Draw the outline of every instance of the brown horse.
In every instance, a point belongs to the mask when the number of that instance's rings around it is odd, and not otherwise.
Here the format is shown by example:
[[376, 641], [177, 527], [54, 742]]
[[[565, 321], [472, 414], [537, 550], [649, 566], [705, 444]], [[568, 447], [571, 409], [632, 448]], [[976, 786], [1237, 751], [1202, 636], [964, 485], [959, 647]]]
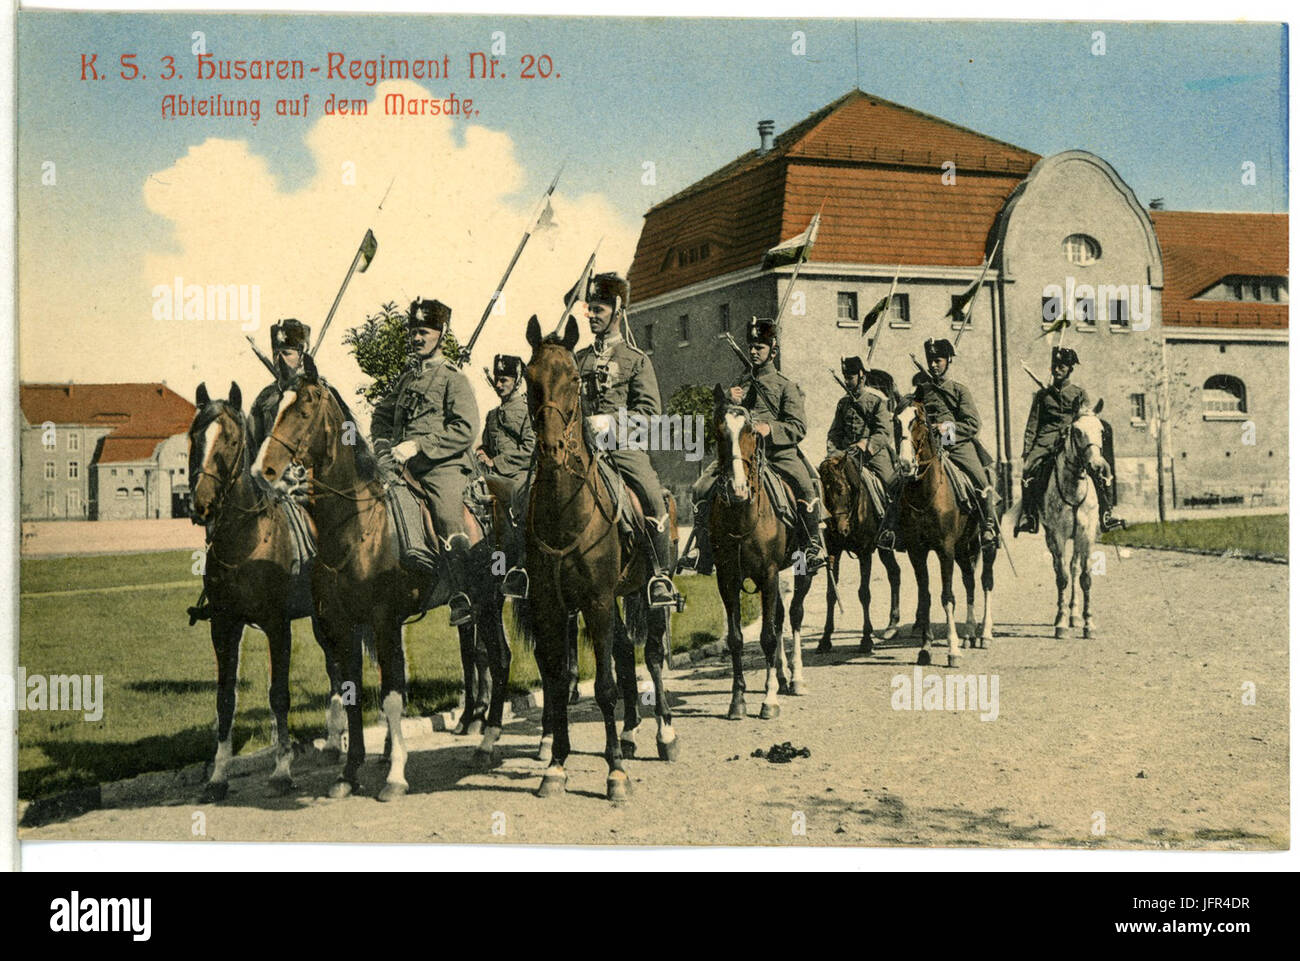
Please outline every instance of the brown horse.
[[[871, 655], [874, 645], [870, 609], [870, 580], [876, 539], [881, 518], [875, 510], [861, 473], [862, 465], [855, 449], [835, 454], [825, 459], [819, 467], [827, 516], [826, 539], [828, 568], [827, 587], [827, 618], [817, 653], [829, 653], [833, 648], [831, 640], [835, 624], [835, 585], [838, 581], [841, 554], [846, 552], [858, 559], [860, 574], [858, 596], [863, 612], [863, 625], [859, 651]], [[886, 570], [891, 590], [890, 621], [882, 637], [891, 639], [897, 631], [900, 620], [901, 569], [892, 551], [879, 550], [879, 557]]]
[[764, 720], [780, 716], [779, 694], [802, 695], [808, 693], [803, 677], [801, 630], [805, 598], [811, 587], [812, 575], [796, 570], [789, 612], [792, 637], [792, 670], [787, 681], [787, 663], [782, 635], [785, 611], [780, 582], [781, 570], [797, 565], [792, 534], [776, 515], [762, 479], [762, 458], [749, 410], [732, 402], [720, 385], [715, 385], [713, 425], [717, 441], [719, 480], [710, 503], [709, 530], [714, 552], [718, 588], [727, 616], [727, 641], [733, 668], [732, 696], [727, 718], [734, 721], [747, 717], [744, 695], [746, 689], [742, 661], [743, 639], [739, 596], [746, 578], [755, 584], [762, 600], [762, 627], [760, 641], [767, 668], [765, 695], [759, 715]]
[[[617, 598], [643, 593], [649, 576], [643, 551], [620, 535], [616, 506], [598, 473], [598, 466], [585, 432], [577, 365], [573, 351], [578, 339], [577, 321], [569, 317], [562, 338], [554, 333], [543, 338], [536, 316], [530, 318], [526, 334], [532, 353], [526, 372], [530, 415], [537, 437], [538, 457], [526, 514], [525, 565], [531, 586], [529, 598], [514, 607], [523, 635], [534, 647], [543, 680], [545, 727], [553, 733], [552, 755], [537, 794], [543, 798], [564, 792], [567, 779], [564, 764], [570, 752], [568, 719], [569, 677], [568, 625], [571, 611], [580, 611], [594, 650], [596, 663], [595, 697], [606, 725], [607, 799], [620, 802], [629, 796], [631, 782], [624, 766], [625, 748], [635, 746], [633, 734], [639, 721], [636, 708], [635, 649], [627, 631], [617, 629]], [[645, 663], [653, 681], [659, 758], [676, 760], [679, 748], [663, 681], [669, 618], [665, 609], [646, 610]], [[617, 735], [614, 708], [619, 686], [624, 694], [624, 736]]]
[[[288, 722], [291, 620], [312, 615], [309, 566], [296, 575], [292, 571], [294, 553], [289, 524], [280, 506], [254, 480], [249, 470], [252, 457], [250, 424], [241, 409], [242, 397], [238, 385], [232, 382], [228, 400], [211, 399], [204, 383], [196, 391], [196, 415], [188, 431], [191, 519], [207, 528], [207, 554], [203, 586], [212, 608], [210, 631], [217, 664], [217, 750], [203, 797], [204, 803], [223, 800], [228, 792], [229, 766], [233, 755], [232, 732], [241, 642], [245, 626], [252, 623], [266, 633], [270, 651], [271, 684], [269, 693], [276, 760], [270, 782], [273, 789], [286, 794], [295, 788], [290, 769], [293, 753]], [[314, 634], [325, 651], [331, 694], [327, 716], [327, 750], [339, 751], [343, 726], [342, 677], [318, 623], [313, 615]]]
[[[369, 627], [379, 668], [381, 705], [388, 727], [389, 772], [378, 799], [387, 802], [408, 793], [404, 770], [407, 753], [400, 727], [407, 686], [402, 630], [406, 618], [448, 601], [449, 587], [446, 577], [435, 581], [430, 598], [422, 598], [427, 583], [401, 568], [397, 543], [376, 461], [362, 438], [356, 436], [356, 423], [336, 391], [321, 382], [310, 356], [305, 356], [302, 369], [283, 395], [272, 428], [253, 465], [253, 474], [281, 487], [296, 464], [309, 471], [309, 511], [318, 529], [319, 553], [313, 573], [312, 591], [317, 614], [354, 695], [346, 706], [350, 742], [341, 777], [330, 790], [331, 797], [344, 797], [356, 790], [364, 753], [360, 694], [362, 677], [361, 645], [352, 641], [356, 627]], [[507, 678], [499, 673], [509, 666], [509, 654], [499, 616], [492, 624], [494, 584], [485, 570], [476, 570], [486, 551], [476, 549], [471, 556], [475, 619], [460, 626], [462, 650], [472, 647], [475, 628], [483, 631], [493, 669], [493, 689], [486, 730], [475, 755], [479, 765], [491, 765], [501, 726], [501, 712]], [[486, 543], [467, 509], [472, 544]]]
[[[961, 511], [941, 460], [938, 426], [927, 424], [923, 404], [915, 402], [902, 408], [897, 416], [902, 428], [899, 454], [903, 474], [908, 480], [901, 492], [899, 529], [917, 579], [918, 600], [914, 634], [923, 641], [916, 662], [921, 665], [931, 664], [930, 604], [928, 555], [933, 550], [939, 558], [942, 583], [941, 599], [947, 624], [948, 667], [957, 666], [959, 659], [954, 597], [952, 581], [954, 563], [960, 566], [967, 595], [967, 621], [970, 646], [988, 648], [993, 636], [992, 614], [993, 568], [998, 544], [981, 545], [981, 517]], [[978, 639], [974, 623], [974, 571], [982, 559], [981, 579], [984, 597], [984, 620]]]

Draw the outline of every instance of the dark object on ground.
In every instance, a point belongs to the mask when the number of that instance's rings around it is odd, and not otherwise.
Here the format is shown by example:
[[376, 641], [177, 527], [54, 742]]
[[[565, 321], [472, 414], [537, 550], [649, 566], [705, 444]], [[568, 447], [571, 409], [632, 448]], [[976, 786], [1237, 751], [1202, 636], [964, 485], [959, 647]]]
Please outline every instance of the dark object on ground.
[[770, 763], [789, 763], [796, 757], [811, 758], [811, 752], [807, 747], [795, 749], [789, 741], [779, 744], [774, 744], [766, 754], [762, 749], [757, 749], [753, 752], [752, 757], [766, 758]]

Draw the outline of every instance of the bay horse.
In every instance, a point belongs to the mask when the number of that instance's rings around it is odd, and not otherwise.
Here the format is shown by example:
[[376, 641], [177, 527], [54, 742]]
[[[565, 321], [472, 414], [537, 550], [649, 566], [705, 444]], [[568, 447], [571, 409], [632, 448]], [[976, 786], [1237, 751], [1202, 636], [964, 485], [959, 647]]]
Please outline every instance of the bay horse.
[[204, 382], [196, 388], [196, 414], [188, 431], [191, 520], [206, 527], [207, 548], [203, 586], [211, 605], [210, 632], [217, 665], [217, 746], [210, 776], [203, 793], [203, 803], [222, 801], [227, 795], [241, 643], [245, 625], [254, 625], [266, 633], [270, 654], [270, 703], [276, 763], [269, 782], [273, 790], [284, 795], [296, 788], [291, 773], [293, 750], [288, 723], [292, 620], [311, 616], [315, 636], [324, 651], [331, 692], [327, 712], [326, 752], [340, 752], [344, 719], [340, 669], [313, 614], [310, 593], [310, 560], [296, 576], [292, 571], [294, 548], [288, 521], [281, 508], [251, 476], [251, 425], [241, 408], [242, 398], [238, 385], [232, 381], [228, 399], [211, 399]]
[[[358, 775], [365, 756], [360, 698], [362, 686], [361, 645], [353, 640], [356, 628], [369, 628], [366, 635], [379, 668], [381, 708], [387, 725], [389, 769], [378, 800], [393, 801], [409, 792], [405, 771], [407, 752], [400, 727], [408, 684], [402, 634], [405, 621], [426, 606], [446, 604], [450, 589], [443, 579], [433, 585], [432, 603], [420, 604], [427, 584], [401, 567], [397, 541], [377, 463], [364, 439], [357, 435], [356, 421], [336, 391], [321, 381], [311, 356], [304, 356], [302, 368], [283, 394], [272, 427], [253, 464], [253, 474], [276, 486], [285, 486], [295, 465], [308, 470], [308, 510], [318, 529], [319, 552], [313, 572], [312, 592], [317, 615], [354, 696], [346, 704], [349, 737], [347, 754], [339, 780], [330, 788], [330, 797], [346, 797], [358, 789]], [[473, 647], [475, 630], [482, 630], [493, 674], [492, 697], [482, 741], [475, 750], [475, 760], [481, 767], [494, 764], [507, 680], [509, 653], [499, 615], [494, 626], [491, 614], [498, 610], [486, 595], [495, 592], [490, 576], [475, 569], [470, 579], [474, 618], [460, 627], [462, 651]], [[482, 532], [466, 508], [472, 546], [482, 542]], [[471, 566], [483, 560], [481, 549], [471, 554]]]
[[795, 570], [789, 613], [793, 647], [789, 677], [782, 635], [786, 611], [780, 581], [781, 570], [795, 566], [794, 535], [777, 516], [764, 484], [761, 450], [749, 409], [733, 403], [720, 385], [715, 385], [713, 425], [717, 443], [719, 481], [711, 497], [709, 520], [718, 588], [726, 612], [728, 648], [732, 659], [733, 678], [728, 720], [744, 720], [747, 716], [744, 694], [746, 690], [742, 661], [743, 642], [740, 596], [745, 580], [752, 580], [761, 596], [762, 620], [760, 643], [766, 662], [765, 696], [760, 711], [760, 719], [774, 719], [780, 716], [779, 694], [802, 695], [808, 692], [803, 676], [801, 629], [805, 598], [811, 587], [812, 575]]
[[[1084, 408], [1077, 412], [1052, 465], [1052, 474], [1044, 493], [1040, 518], [1053, 562], [1058, 597], [1054, 632], [1057, 639], [1067, 638], [1067, 626], [1072, 629], [1082, 620], [1083, 638], [1096, 636], [1090, 601], [1092, 552], [1099, 529], [1099, 504], [1094, 483], [1089, 473], [1090, 468], [1108, 474], [1109, 470], [1102, 453], [1102, 423], [1094, 408]], [[1071, 541], [1074, 546], [1066, 565], [1067, 544]], [[1082, 593], [1082, 612], [1078, 601]], [[1069, 592], [1068, 609], [1066, 598], [1067, 588]]]
[[[597, 461], [584, 426], [579, 373], [574, 353], [579, 334], [576, 320], [569, 316], [562, 337], [557, 331], [543, 337], [535, 314], [527, 324], [526, 338], [532, 352], [526, 371], [529, 412], [537, 438], [537, 461], [526, 514], [525, 565], [531, 584], [529, 598], [514, 605], [518, 624], [527, 642], [532, 645], [542, 674], [544, 727], [553, 734], [550, 759], [537, 794], [545, 798], [566, 791], [565, 762], [571, 751], [568, 718], [570, 662], [567, 638], [571, 612], [580, 611], [596, 657], [595, 698], [605, 720], [606, 798], [614, 803], [628, 799], [631, 783], [624, 764], [626, 747], [635, 747], [634, 732], [638, 723], [634, 644], [627, 631], [617, 628], [617, 599], [644, 592], [650, 574], [642, 549], [620, 536], [616, 504], [599, 475]], [[680, 741], [673, 726], [663, 678], [669, 617], [665, 609], [646, 610], [645, 664], [653, 682], [659, 758], [670, 761], [678, 757]], [[614, 709], [619, 687], [624, 697], [624, 733], [617, 734]]]
[[[913, 634], [922, 640], [916, 664], [931, 664], [930, 601], [928, 555], [932, 550], [940, 559], [941, 597], [947, 627], [948, 667], [956, 667], [959, 661], [954, 592], [952, 586], [954, 562], [960, 567], [967, 596], [967, 628], [971, 647], [988, 648], [993, 638], [992, 594], [997, 543], [985, 547], [981, 541], [981, 521], [978, 513], [968, 514], [961, 510], [940, 456], [939, 426], [928, 424], [922, 403], [916, 401], [901, 408], [897, 417], [901, 426], [900, 467], [907, 480], [900, 493], [899, 529], [916, 577], [918, 592], [916, 619]], [[974, 603], [975, 568], [982, 561], [981, 579], [984, 603], [983, 623], [976, 638]]]
[[835, 605], [841, 554], [846, 552], [858, 560], [860, 576], [858, 594], [863, 613], [863, 624], [859, 651], [870, 655], [874, 650], [873, 630], [870, 614], [870, 581], [874, 551], [878, 553], [889, 579], [891, 598], [889, 622], [883, 636], [891, 639], [897, 631], [900, 620], [901, 569], [892, 550], [876, 549], [875, 544], [881, 518], [874, 508], [862, 474], [862, 460], [854, 448], [827, 457], [819, 466], [826, 516], [826, 541], [828, 569], [826, 606], [828, 614], [817, 653], [829, 653], [833, 648], [831, 640], [835, 625]]

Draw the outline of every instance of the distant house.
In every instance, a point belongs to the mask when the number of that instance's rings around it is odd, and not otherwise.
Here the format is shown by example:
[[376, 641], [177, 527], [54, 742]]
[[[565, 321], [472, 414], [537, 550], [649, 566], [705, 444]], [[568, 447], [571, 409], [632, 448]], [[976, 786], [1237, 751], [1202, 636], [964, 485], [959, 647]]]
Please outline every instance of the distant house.
[[188, 512], [189, 487], [186, 432], [195, 412], [193, 405], [161, 383], [115, 384], [66, 384], [21, 384], [20, 389], [21, 428], [20, 457], [21, 516], [23, 520], [152, 519], [185, 516]]
[[[1081, 149], [1043, 156], [855, 89], [778, 135], [769, 121], [759, 122], [758, 146], [648, 210], [630, 271], [630, 331], [653, 357], [664, 402], [682, 387], [734, 383], [741, 368], [725, 341], [728, 332], [741, 342], [750, 316], [772, 317], [790, 285], [793, 266], [765, 264], [765, 252], [802, 232], [820, 209], [823, 217], [810, 260], [803, 265], [782, 324], [780, 365], [806, 393], [808, 435], [801, 448], [815, 465], [824, 456], [826, 434], [840, 391], [826, 368], [838, 371], [840, 355], [866, 354], [873, 339], [882, 339], [872, 363], [889, 371], [906, 394], [926, 338], [958, 338], [953, 302], [980, 276], [982, 261], [997, 247], [958, 347], [954, 376], [972, 388], [983, 420], [980, 437], [996, 461], [1004, 494], [1017, 489], [1023, 432], [1035, 387], [1020, 364], [1048, 376], [1050, 340], [1045, 319], [1073, 306], [1076, 319], [1064, 339], [1082, 358], [1073, 380], [1105, 401], [1104, 415], [1113, 425], [1120, 502], [1139, 516], [1153, 510], [1159, 488], [1154, 423], [1161, 364], [1170, 372], [1170, 412], [1162, 469], [1167, 506], [1286, 504], [1288, 478], [1287, 327], [1287, 215], [1148, 211], [1107, 161]], [[670, 452], [653, 455], [662, 480], [682, 494], [700, 466]], [[863, 338], [861, 319], [888, 291], [896, 272], [900, 276], [891, 311]]]

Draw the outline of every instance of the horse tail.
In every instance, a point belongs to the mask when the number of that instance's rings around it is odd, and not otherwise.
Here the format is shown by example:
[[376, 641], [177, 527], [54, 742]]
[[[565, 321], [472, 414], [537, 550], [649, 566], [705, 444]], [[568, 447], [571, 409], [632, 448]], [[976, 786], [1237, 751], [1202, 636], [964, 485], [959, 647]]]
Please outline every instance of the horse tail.
[[511, 622], [516, 635], [530, 651], [536, 649], [536, 638], [534, 630], [531, 601], [527, 598], [511, 598]]
[[378, 661], [377, 649], [375, 635], [373, 627], [367, 623], [354, 626], [355, 636], [361, 641], [362, 647], [372, 665], [376, 665]]

